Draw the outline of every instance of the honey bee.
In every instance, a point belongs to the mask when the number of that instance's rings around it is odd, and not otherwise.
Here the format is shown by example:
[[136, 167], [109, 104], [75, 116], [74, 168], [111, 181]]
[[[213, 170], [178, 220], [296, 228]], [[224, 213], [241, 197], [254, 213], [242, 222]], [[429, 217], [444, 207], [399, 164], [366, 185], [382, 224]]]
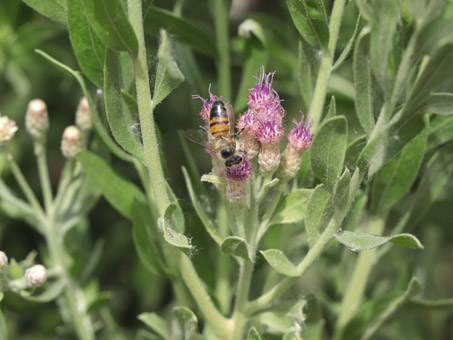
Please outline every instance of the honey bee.
[[209, 118], [209, 128], [203, 128], [200, 130], [189, 130], [184, 132], [184, 136], [194, 143], [204, 146], [209, 151], [221, 159], [223, 159], [226, 167], [229, 168], [233, 168], [239, 166], [242, 162], [244, 158], [244, 151], [237, 148], [236, 141], [238, 134], [234, 134], [232, 131], [234, 128], [234, 123], [230, 125], [230, 118], [228, 115], [226, 107], [223, 101], [217, 100], [212, 105]]

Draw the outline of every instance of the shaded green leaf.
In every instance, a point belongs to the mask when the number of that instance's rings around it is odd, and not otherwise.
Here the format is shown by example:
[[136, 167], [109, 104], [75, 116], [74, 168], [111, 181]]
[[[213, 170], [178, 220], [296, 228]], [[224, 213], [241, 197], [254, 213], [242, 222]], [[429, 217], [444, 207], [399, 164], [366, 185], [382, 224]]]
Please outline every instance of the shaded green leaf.
[[247, 244], [245, 240], [239, 237], [235, 236], [230, 236], [226, 238], [222, 241], [221, 247], [222, 251], [226, 254], [232, 256], [236, 256], [244, 259], [251, 260], [253, 260], [252, 259], [249, 253], [249, 249]]
[[253, 320], [259, 323], [264, 325], [274, 332], [285, 333], [291, 330], [295, 327], [300, 327], [302, 322], [305, 318], [302, 311], [306, 303], [306, 300], [298, 300], [300, 301], [293, 302], [281, 303], [275, 306], [265, 310], [265, 311], [254, 316], [253, 315]]
[[171, 52], [170, 44], [170, 40], [163, 29], [161, 32], [161, 39], [157, 57], [158, 59], [158, 64], [156, 72], [156, 76], [153, 93], [153, 106], [155, 107], [175, 89], [177, 88], [182, 81], [184, 81], [184, 76], [181, 72], [176, 63]]
[[341, 66], [344, 61], [348, 56], [350, 52], [351, 51], [360, 28], [361, 17], [360, 14], [357, 18], [356, 24], [352, 35], [343, 49], [340, 55], [335, 62], [332, 68], [332, 72], [338, 68], [340, 66]]
[[202, 175], [201, 180], [201, 182], [206, 182], [214, 184], [221, 186], [226, 186], [227, 182], [226, 179], [215, 175]]
[[358, 158], [361, 152], [367, 143], [367, 137], [368, 136], [364, 135], [355, 139], [349, 143], [346, 151], [345, 160], [345, 166], [352, 170], [354, 170], [355, 169]]
[[345, 167], [345, 170], [340, 178], [333, 197], [333, 203], [337, 210], [345, 211], [348, 209], [350, 201], [350, 190], [351, 174], [349, 169]]
[[116, 140], [125, 150], [133, 155], [138, 159], [143, 161], [144, 157], [143, 147], [136, 133], [134, 136], [133, 129], [134, 123], [133, 119], [124, 108], [124, 104], [122, 99], [122, 95], [120, 81], [120, 68], [119, 53], [111, 49], [107, 49], [105, 55], [104, 86], [104, 96], [107, 119], [113, 135]]
[[66, 0], [23, 0], [23, 2], [41, 14], [59, 23], [66, 24], [66, 20], [67, 6]]
[[129, 21], [125, 8], [120, 0], [81, 0], [83, 5], [83, 10], [91, 26], [99, 38], [108, 47], [117, 50], [127, 51], [132, 57], [137, 57], [138, 53], [138, 42], [134, 31]]
[[329, 38], [328, 21], [326, 12], [324, 6], [323, 1], [319, 0], [288, 0], [286, 1], [293, 23], [300, 34], [310, 45], [318, 47], [325, 47]]
[[109, 304], [112, 299], [112, 293], [110, 292], [99, 292], [94, 299], [94, 300], [90, 301], [87, 307], [87, 312], [89, 313], [93, 313], [97, 312], [103, 307], [107, 307], [108, 303]]
[[43, 292], [37, 295], [31, 295], [29, 291], [23, 289], [20, 293], [21, 297], [27, 300], [32, 302], [43, 303], [47, 303], [56, 299], [63, 291], [65, 287], [65, 283], [64, 280], [56, 280], [49, 284], [46, 284], [45, 289]]
[[313, 172], [325, 185], [330, 192], [333, 192], [336, 185], [340, 177], [343, 168], [343, 164], [347, 147], [347, 123], [345, 117], [341, 116], [337, 116], [323, 122], [318, 131], [315, 135], [311, 146], [310, 159]]
[[424, 107], [423, 111], [427, 113], [433, 113], [439, 115], [453, 115], [453, 93], [433, 93], [429, 97], [425, 107]]
[[410, 234], [405, 233], [403, 234], [399, 234], [388, 237], [365, 233], [352, 232], [344, 230], [339, 232], [334, 235], [337, 241], [354, 251], [359, 251], [371, 249], [381, 246], [389, 242], [411, 248], [418, 249], [423, 249], [423, 246], [419, 240], [414, 236]]
[[198, 321], [196, 316], [191, 310], [186, 307], [181, 306], [177, 306], [173, 308], [173, 313], [183, 331], [184, 340], [189, 340], [196, 330]]
[[174, 215], [178, 208], [175, 203], [171, 203], [166, 209], [162, 221], [162, 228], [165, 240], [171, 245], [179, 249], [188, 255], [189, 255], [193, 247], [190, 243], [189, 239], [184, 235], [178, 232], [177, 230], [184, 230], [184, 226], [180, 226], [176, 225]]
[[301, 276], [296, 266], [292, 264], [282, 251], [278, 249], [268, 249], [270, 250], [260, 251], [260, 252], [272, 268], [281, 274], [291, 277], [296, 277]]
[[364, 29], [359, 36], [355, 46], [353, 58], [353, 75], [354, 79], [355, 101], [356, 114], [362, 127], [368, 136], [374, 129], [373, 98], [372, 78], [370, 60], [368, 55], [369, 41], [369, 29]]
[[269, 224], [279, 224], [294, 223], [302, 220], [305, 216], [308, 203], [313, 192], [313, 190], [309, 189], [299, 189], [292, 192], [285, 196], [280, 200], [275, 212]]
[[159, 251], [159, 240], [156, 239], [158, 235], [156, 226], [153, 226], [153, 220], [145, 206], [143, 206], [136, 201], [133, 208], [133, 214], [132, 218], [133, 222], [133, 236], [134, 244], [140, 259], [144, 266], [151, 272], [157, 275], [167, 274], [166, 268], [162, 260], [162, 256]]
[[421, 298], [413, 298], [407, 303], [407, 307], [411, 310], [415, 308], [419, 308], [423, 310], [431, 309], [436, 310], [440, 310], [451, 309], [453, 306], [453, 298], [432, 300]]
[[103, 44], [96, 35], [89, 24], [83, 10], [82, 0], [68, 0], [68, 27], [71, 44], [80, 67], [84, 74], [98, 87], [103, 87], [104, 57], [105, 46]]
[[170, 328], [165, 319], [164, 319], [160, 317], [155, 313], [143, 313], [139, 315], [138, 314], [138, 319], [145, 323], [145, 324], [161, 337], [165, 340], [171, 340], [170, 332]]
[[78, 153], [77, 158], [82, 165], [85, 172], [90, 179], [98, 188], [107, 201], [126, 218], [132, 219], [134, 202], [134, 199], [143, 204], [146, 204], [146, 198], [142, 191], [134, 184], [120, 176], [100, 157], [95, 154], [85, 150]]
[[249, 330], [246, 340], [262, 340], [262, 338], [257, 330], [253, 327]]
[[201, 53], [206, 54], [213, 57], [217, 57], [217, 48], [213, 37], [207, 33], [206, 29], [198, 26], [186, 19], [178, 17], [173, 13], [167, 10], [152, 6], [151, 5], [145, 15], [144, 28], [147, 35], [158, 35], [161, 29], [165, 29], [175, 40], [185, 44]]
[[308, 204], [307, 209], [305, 221], [305, 226], [308, 239], [308, 242], [311, 248], [315, 244], [324, 228], [327, 224], [334, 211], [332, 201], [332, 197], [331, 193], [327, 190], [323, 184], [316, 186], [314, 191]]

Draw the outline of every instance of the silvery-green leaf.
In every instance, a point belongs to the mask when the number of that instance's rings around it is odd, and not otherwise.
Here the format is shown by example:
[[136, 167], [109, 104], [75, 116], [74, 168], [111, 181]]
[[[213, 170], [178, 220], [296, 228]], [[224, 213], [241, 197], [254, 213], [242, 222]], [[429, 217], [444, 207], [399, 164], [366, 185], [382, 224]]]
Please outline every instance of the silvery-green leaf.
[[308, 203], [313, 192], [313, 189], [298, 189], [281, 198], [281, 199], [271, 220], [269, 224], [279, 224], [294, 223], [302, 220], [305, 218], [306, 210]]
[[235, 236], [229, 236], [222, 241], [221, 248], [224, 253], [231, 256], [235, 256], [248, 260], [252, 260], [252, 258], [249, 253], [249, 248], [245, 240], [239, 237]]
[[270, 250], [260, 251], [260, 252], [271, 266], [275, 270], [281, 274], [291, 277], [296, 277], [300, 276], [296, 266], [292, 264], [282, 251], [278, 249], [268, 249]]
[[308, 242], [311, 248], [315, 244], [324, 228], [327, 224], [334, 211], [331, 193], [327, 190], [323, 184], [321, 184], [315, 188], [310, 200], [308, 204], [305, 221], [305, 226], [308, 239]]
[[196, 316], [191, 310], [186, 307], [181, 306], [177, 306], [173, 308], [173, 314], [177, 320], [180, 326], [183, 331], [184, 340], [189, 340], [196, 331], [198, 321]]
[[155, 313], [143, 313], [138, 316], [138, 319], [145, 323], [145, 324], [165, 340], [171, 340], [170, 332], [170, 328], [166, 320], [162, 318]]
[[178, 208], [175, 203], [170, 203], [166, 209], [162, 221], [162, 228], [165, 240], [171, 245], [179, 249], [188, 255], [190, 255], [191, 251], [193, 248], [188, 238], [184, 235], [178, 232], [177, 230], [184, 230], [184, 226], [177, 226], [175, 222], [176, 222], [174, 215]]
[[400, 234], [395, 235], [388, 237], [365, 233], [353, 232], [348, 231], [344, 230], [336, 233], [335, 238], [336, 240], [349, 248], [354, 251], [359, 251], [371, 249], [381, 246], [389, 242], [411, 248], [418, 249], [422, 249], [424, 248], [420, 241], [414, 236], [406, 233]]

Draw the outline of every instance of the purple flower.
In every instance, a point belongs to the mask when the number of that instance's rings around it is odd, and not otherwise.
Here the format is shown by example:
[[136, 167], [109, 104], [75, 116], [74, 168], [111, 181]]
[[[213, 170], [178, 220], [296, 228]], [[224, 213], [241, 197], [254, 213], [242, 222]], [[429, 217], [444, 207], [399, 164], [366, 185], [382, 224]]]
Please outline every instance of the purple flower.
[[284, 131], [282, 126], [282, 122], [277, 120], [271, 120], [263, 122], [262, 121], [260, 128], [257, 132], [256, 136], [262, 144], [263, 143], [278, 143], [281, 138], [283, 137]]
[[275, 72], [276, 71], [265, 74], [264, 67], [263, 65], [260, 69], [260, 76], [255, 75], [256, 81], [255, 88], [250, 89], [248, 97], [248, 104], [251, 109], [257, 110], [263, 107], [268, 103], [276, 100], [280, 101], [277, 93], [272, 87], [272, 83]]
[[252, 170], [251, 165], [247, 158], [245, 157], [240, 165], [235, 167], [227, 168], [227, 177], [229, 180], [240, 181], [246, 181], [250, 178], [252, 174]]
[[287, 136], [288, 140], [293, 147], [299, 150], [303, 150], [307, 149], [311, 145], [313, 134], [310, 134], [310, 129], [313, 123], [313, 119], [309, 116], [306, 117], [304, 122], [304, 116], [303, 113], [299, 124], [296, 120], [292, 121], [297, 125], [289, 132]]
[[[202, 101], [203, 105], [201, 112], [200, 110], [200, 115], [205, 122], [209, 122], [208, 121], [210, 117], [210, 113], [212, 106], [212, 104], [216, 101], [221, 100], [222, 102], [222, 97], [219, 97], [212, 94], [210, 90], [211, 90], [211, 85], [210, 83], [208, 91], [209, 95], [209, 100], [205, 99], [199, 95], [194, 95], [193, 94], [192, 99], [199, 99]], [[227, 111], [230, 115], [230, 112], [228, 112], [228, 108], [227, 106]]]

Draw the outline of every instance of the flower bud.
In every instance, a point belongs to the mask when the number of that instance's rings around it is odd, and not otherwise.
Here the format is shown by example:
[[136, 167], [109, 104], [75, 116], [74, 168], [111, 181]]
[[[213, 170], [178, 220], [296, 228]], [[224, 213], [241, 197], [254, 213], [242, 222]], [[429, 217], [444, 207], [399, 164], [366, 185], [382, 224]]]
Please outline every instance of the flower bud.
[[8, 259], [6, 254], [2, 251], [0, 251], [0, 273], [2, 273], [8, 266]]
[[26, 280], [29, 287], [35, 287], [43, 285], [46, 282], [47, 278], [47, 270], [45, 266], [38, 264], [39, 265], [34, 265], [26, 270], [25, 275]]
[[259, 162], [261, 172], [267, 174], [272, 173], [276, 170], [279, 165], [280, 161], [280, 153], [278, 143], [262, 143], [260, 152], [258, 156], [258, 164]]
[[61, 150], [64, 157], [69, 158], [74, 158], [79, 151], [81, 151], [82, 147], [81, 137], [81, 133], [78, 127], [72, 125], [67, 127], [66, 128], [63, 133], [61, 144]]
[[25, 124], [27, 132], [35, 139], [41, 139], [45, 138], [46, 133], [49, 127], [49, 122], [47, 108], [45, 102], [40, 99], [34, 99], [29, 102], [27, 111], [25, 119]]
[[239, 140], [239, 149], [243, 150], [246, 152], [249, 159], [252, 159], [257, 156], [260, 148], [260, 144], [256, 137], [246, 131], [245, 131], [240, 135]]
[[76, 113], [76, 125], [82, 130], [88, 130], [92, 128], [92, 122], [90, 110], [87, 99], [84, 97], [80, 100]]
[[233, 203], [244, 201], [247, 196], [248, 192], [248, 181], [252, 174], [252, 170], [251, 165], [245, 156], [242, 163], [235, 167], [227, 168], [227, 180], [228, 178], [227, 187], [227, 197], [230, 202]]
[[15, 122], [15, 121], [12, 120], [5, 116], [0, 116], [0, 145], [3, 144], [11, 139], [14, 135], [18, 128]]

